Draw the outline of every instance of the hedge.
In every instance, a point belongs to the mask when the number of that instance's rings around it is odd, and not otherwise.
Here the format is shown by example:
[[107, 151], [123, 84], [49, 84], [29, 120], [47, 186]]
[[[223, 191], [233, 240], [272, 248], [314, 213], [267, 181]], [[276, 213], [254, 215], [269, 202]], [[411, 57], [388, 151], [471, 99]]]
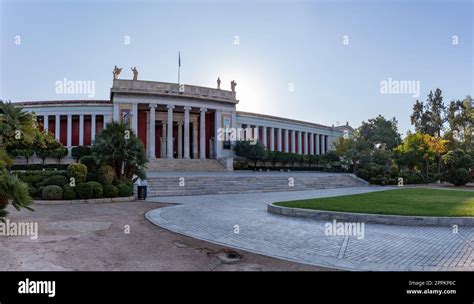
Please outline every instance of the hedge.
[[103, 196], [103, 187], [100, 183], [93, 181], [89, 181], [91, 182], [87, 182], [87, 184], [91, 185], [93, 189], [93, 198], [102, 198]]
[[69, 179], [70, 177], [74, 178], [76, 183], [81, 183], [85, 181], [86, 181], [87, 173], [87, 168], [85, 165], [81, 164], [69, 164], [67, 171]]
[[11, 170], [37, 170], [39, 171], [44, 169], [47, 170], [55, 170], [53, 169], [60, 170], [67, 170], [68, 165], [66, 164], [43, 164], [45, 165], [39, 164], [15, 164], [11, 166]]
[[68, 184], [67, 184], [63, 186], [63, 198], [66, 200], [74, 200], [76, 196], [75, 192], [73, 187], [72, 187]]
[[91, 199], [93, 196], [93, 186], [88, 183], [83, 183], [76, 185], [74, 188], [76, 196], [79, 199]]
[[117, 187], [111, 184], [105, 184], [103, 187], [103, 196], [107, 198], [113, 198], [118, 196], [119, 190]]
[[77, 161], [82, 157], [91, 155], [91, 148], [87, 146], [78, 146], [71, 149], [71, 156]]
[[60, 187], [56, 185], [51, 185], [44, 187], [44, 189], [42, 191], [42, 198], [45, 200], [61, 200], [63, 197], [63, 189]]
[[123, 197], [128, 197], [132, 195], [133, 193], [132, 187], [131, 187], [125, 183], [121, 183], [117, 185], [118, 191], [118, 196]]
[[97, 170], [97, 161], [95, 157], [91, 155], [87, 155], [80, 158], [79, 162], [87, 167], [88, 172], [96, 172]]
[[56, 185], [62, 187], [69, 182], [68, 178], [62, 175], [56, 175], [51, 177], [50, 177], [43, 182], [38, 184], [43, 186]]

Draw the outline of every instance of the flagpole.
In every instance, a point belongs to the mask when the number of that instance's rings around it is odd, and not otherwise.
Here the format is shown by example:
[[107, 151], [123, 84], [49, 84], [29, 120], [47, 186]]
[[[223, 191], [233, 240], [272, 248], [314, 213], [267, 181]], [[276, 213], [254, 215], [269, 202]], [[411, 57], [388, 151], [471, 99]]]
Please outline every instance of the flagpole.
[[180, 56], [180, 52], [178, 52], [178, 86], [180, 83], [180, 69], [181, 65]]

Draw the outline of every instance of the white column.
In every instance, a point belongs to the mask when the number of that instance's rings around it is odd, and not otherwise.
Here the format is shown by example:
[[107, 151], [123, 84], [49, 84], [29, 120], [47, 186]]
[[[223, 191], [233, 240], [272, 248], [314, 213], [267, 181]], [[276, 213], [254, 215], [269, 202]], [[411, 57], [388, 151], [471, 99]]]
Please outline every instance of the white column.
[[307, 154], [305, 155], [309, 154], [308, 147], [309, 149], [309, 138], [308, 134], [309, 136], [308, 132], [305, 132], [305, 139], [304, 150], [304, 154]]
[[178, 158], [183, 158], [183, 147], [182, 140], [183, 140], [182, 136], [182, 132], [183, 122], [179, 121], [181, 122], [178, 122], [178, 153]]
[[290, 151], [289, 142], [289, 133], [288, 129], [285, 129], [284, 132], [284, 138], [285, 146], [285, 150], [284, 152], [288, 153]]
[[103, 130], [107, 129], [106, 128], [108, 117], [104, 115], [103, 116]]
[[166, 154], [167, 148], [166, 150], [167, 142], [167, 138], [166, 134], [167, 130], [167, 125], [165, 121], [162, 121], [162, 131], [161, 142], [161, 146], [160, 157], [162, 158], [166, 158]]
[[138, 136], [138, 105], [137, 103], [133, 103], [132, 106], [132, 129], [137, 136]]
[[267, 142], [267, 127], [265, 126], [263, 126], [262, 135], [263, 135], [262, 138], [262, 142], [266, 149], [267, 147], [268, 149]]
[[291, 130], [291, 153], [296, 153], [296, 134], [295, 130]]
[[321, 139], [322, 145], [321, 143], [322, 150], [322, 154], [326, 154], [326, 135], [322, 135]]
[[57, 141], [60, 141], [60, 115], [56, 114], [58, 115], [55, 115], [55, 137]]
[[283, 129], [279, 128], [277, 130], [277, 151], [282, 151], [282, 130]]
[[197, 122], [195, 123], [193, 123], [193, 159], [197, 159], [198, 157], [198, 131]]
[[49, 131], [49, 117], [48, 115], [44, 115], [43, 118], [43, 131]]
[[167, 108], [168, 109], [167, 116], [167, 158], [169, 159], [173, 158], [173, 112], [174, 106], [172, 105], [168, 105]]
[[301, 154], [302, 154], [302, 132], [300, 131], [298, 131], [298, 152], [296, 153]]
[[218, 134], [219, 128], [222, 128], [222, 111], [220, 110], [216, 110], [215, 113], [215, 120], [214, 124], [215, 128], [214, 133], [214, 150], [215, 158], [217, 158], [221, 157], [221, 153], [222, 147], [223, 142], [218, 138]]
[[272, 127], [270, 127], [270, 151], [274, 151], [275, 143], [274, 128]]
[[149, 106], [150, 110], [149, 119], [149, 133], [148, 131], [149, 137], [149, 142], [148, 146], [149, 150], [149, 158], [151, 159], [155, 159], [156, 157], [156, 139], [155, 141], [156, 135], [155, 136], [156, 128], [156, 104], [150, 104]]
[[[237, 125], [236, 116], [236, 112], [232, 112], [232, 117], [231, 126], [236, 133], [237, 131]], [[237, 138], [237, 134], [234, 135], [236, 135], [235, 138], [232, 138], [231, 143], [232, 146], [234, 146], [236, 142]]]
[[72, 116], [73, 115], [69, 114], [67, 116], [67, 148], [69, 149], [69, 153], [71, 152], [72, 144]]
[[113, 121], [118, 122], [120, 121], [120, 104], [118, 103], [114, 103], [113, 108]]
[[320, 155], [320, 135], [318, 134], [316, 134], [316, 155]]
[[309, 151], [310, 155], [314, 155], [315, 154], [314, 151], [314, 134], [312, 133], [309, 134], [310, 139], [309, 141], [310, 147]]
[[200, 158], [202, 159], [206, 159], [206, 142], [205, 129], [206, 131], [205, 124], [205, 114], [207, 111], [207, 109], [205, 108], [201, 108], [200, 111]]
[[80, 114], [79, 117], [79, 144], [80, 146], [84, 145], [84, 114]]
[[184, 107], [184, 157], [185, 159], [189, 159], [190, 157], [190, 141], [189, 116], [189, 112], [191, 109], [191, 107]]
[[91, 142], [92, 144], [95, 140], [96, 134], [96, 114], [92, 114], [91, 117]]

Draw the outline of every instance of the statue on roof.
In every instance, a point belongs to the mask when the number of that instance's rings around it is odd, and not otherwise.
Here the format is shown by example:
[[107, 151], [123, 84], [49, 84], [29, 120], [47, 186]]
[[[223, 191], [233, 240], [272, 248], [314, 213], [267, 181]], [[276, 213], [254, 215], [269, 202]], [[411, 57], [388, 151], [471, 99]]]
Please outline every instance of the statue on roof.
[[220, 77], [218, 77], [217, 82], [217, 89], [220, 89], [221, 82]]
[[133, 72], [133, 80], [138, 80], [138, 72], [136, 67], [131, 67], [131, 71]]
[[235, 92], [235, 88], [237, 85], [237, 84], [234, 79], [233, 81], [232, 79], [231, 84], [231, 88], [232, 92]]
[[115, 67], [113, 71], [113, 78], [114, 80], [117, 79], [118, 75], [121, 73], [122, 69], [123, 68], [118, 68], [116, 64]]

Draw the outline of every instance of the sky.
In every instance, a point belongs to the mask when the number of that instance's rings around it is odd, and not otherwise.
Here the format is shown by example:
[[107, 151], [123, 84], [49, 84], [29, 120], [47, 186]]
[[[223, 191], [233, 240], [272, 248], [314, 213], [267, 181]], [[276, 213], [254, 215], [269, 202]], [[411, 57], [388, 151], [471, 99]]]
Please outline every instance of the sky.
[[[215, 87], [217, 77], [221, 77], [223, 89], [230, 89], [230, 80], [237, 81], [238, 110], [279, 116], [329, 125], [341, 125], [347, 122], [354, 127], [380, 114], [388, 118], [397, 117], [400, 132], [404, 133], [411, 128], [409, 116], [416, 98], [424, 102], [430, 90], [442, 89], [445, 102], [474, 95], [473, 0], [458, 0], [316, 1], [199, 1], [195, 0], [179, 1], [46, 1], [0, 0], [0, 67], [0, 99], [16, 101], [73, 99], [109, 99], [114, 65], [124, 68], [119, 78], [132, 79], [131, 67], [136, 66], [141, 80], [177, 82], [178, 52], [181, 52], [181, 83]], [[95, 94], [61, 94], [57, 92], [57, 82], [65, 79], [75, 81], [89, 81], [95, 84]], [[396, 89], [399, 84], [411, 84], [406, 91]]]

